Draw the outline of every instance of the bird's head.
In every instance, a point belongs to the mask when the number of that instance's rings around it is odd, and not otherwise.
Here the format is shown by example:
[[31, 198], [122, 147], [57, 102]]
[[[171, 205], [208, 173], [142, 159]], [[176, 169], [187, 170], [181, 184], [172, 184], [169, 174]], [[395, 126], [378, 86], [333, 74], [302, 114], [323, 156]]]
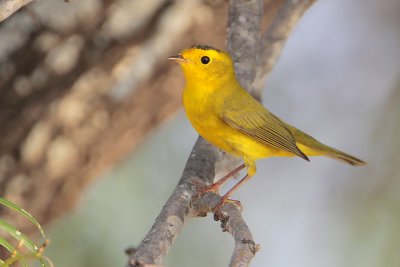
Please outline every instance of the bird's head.
[[179, 63], [184, 73], [187, 83], [206, 83], [210, 82], [216, 84], [222, 82], [226, 82], [227, 79], [234, 79], [234, 75], [233, 62], [230, 56], [226, 53], [206, 45], [195, 45], [188, 49], [184, 50], [179, 54], [168, 58], [173, 61]]

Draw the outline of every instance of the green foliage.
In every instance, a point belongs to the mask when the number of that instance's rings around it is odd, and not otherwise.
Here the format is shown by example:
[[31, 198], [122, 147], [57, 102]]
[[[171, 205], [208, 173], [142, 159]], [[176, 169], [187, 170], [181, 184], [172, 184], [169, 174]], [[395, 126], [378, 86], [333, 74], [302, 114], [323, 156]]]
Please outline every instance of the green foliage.
[[4, 238], [0, 237], [0, 246], [4, 247], [10, 254], [7, 259], [0, 259], [0, 267], [8, 267], [12, 266], [18, 262], [22, 267], [28, 267], [28, 260], [39, 262], [41, 267], [53, 267], [52, 262], [48, 258], [43, 255], [44, 250], [48, 242], [45, 236], [43, 229], [36, 219], [30, 214], [26, 211], [17, 205], [5, 199], [0, 197], [0, 204], [16, 212], [24, 217], [34, 224], [40, 233], [44, 241], [42, 245], [36, 245], [35, 242], [21, 232], [8, 222], [4, 220], [0, 219], [0, 229], [4, 231], [17, 241], [18, 241], [17, 246], [14, 246]]

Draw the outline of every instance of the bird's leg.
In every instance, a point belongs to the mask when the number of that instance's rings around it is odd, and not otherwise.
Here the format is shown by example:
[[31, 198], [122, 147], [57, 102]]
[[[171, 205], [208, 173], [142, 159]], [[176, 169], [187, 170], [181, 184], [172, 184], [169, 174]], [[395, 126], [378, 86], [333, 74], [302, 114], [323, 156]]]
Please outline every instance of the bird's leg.
[[198, 188], [197, 194], [203, 194], [207, 192], [211, 192], [218, 193], [218, 191], [219, 187], [225, 183], [226, 181], [245, 167], [245, 164], [243, 164], [241, 165], [226, 175], [216, 182], [210, 185], [211, 186], [206, 186], [199, 189]]
[[214, 218], [216, 219], [220, 219], [221, 221], [225, 221], [227, 220], [221, 211], [222, 206], [227, 202], [230, 202], [236, 205], [240, 208], [242, 207], [240, 201], [229, 199], [229, 198], [238, 188], [252, 177], [253, 177], [256, 171], [256, 166], [254, 160], [248, 159], [249, 158], [244, 158], [245, 164], [246, 167], [247, 165], [247, 174], [238, 182], [226, 193], [223, 195], [219, 203], [214, 209]]
[[214, 209], [215, 213], [220, 213], [220, 211], [223, 205], [227, 202], [231, 202], [236, 205], [240, 207], [241, 207], [240, 201], [234, 200], [229, 199], [230, 195], [235, 191], [243, 184], [247, 181], [252, 177], [248, 174], [246, 174], [242, 179], [231, 188], [228, 192], [223, 195], [219, 203]]

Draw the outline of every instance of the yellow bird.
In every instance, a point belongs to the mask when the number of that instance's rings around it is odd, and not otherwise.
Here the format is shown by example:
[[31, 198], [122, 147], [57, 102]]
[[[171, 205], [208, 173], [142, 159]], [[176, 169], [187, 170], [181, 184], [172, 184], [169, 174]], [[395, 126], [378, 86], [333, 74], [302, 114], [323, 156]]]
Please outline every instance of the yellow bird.
[[220, 185], [246, 166], [248, 174], [242, 179], [230, 190], [224, 195], [219, 206], [220, 207], [239, 186], [255, 174], [256, 170], [255, 160], [274, 156], [285, 157], [299, 156], [309, 162], [308, 156], [326, 156], [345, 162], [354, 166], [365, 165], [365, 162], [355, 157], [323, 144], [312, 137], [285, 122], [270, 112], [247, 92], [240, 84], [235, 75], [232, 59], [229, 54], [205, 45], [196, 45], [183, 51], [178, 55], [167, 58], [174, 61], [181, 66], [186, 80], [186, 84], [183, 93], [183, 104], [188, 118], [193, 126], [202, 137], [211, 143], [230, 154], [243, 158], [244, 164], [237, 168], [205, 190], [217, 192]]

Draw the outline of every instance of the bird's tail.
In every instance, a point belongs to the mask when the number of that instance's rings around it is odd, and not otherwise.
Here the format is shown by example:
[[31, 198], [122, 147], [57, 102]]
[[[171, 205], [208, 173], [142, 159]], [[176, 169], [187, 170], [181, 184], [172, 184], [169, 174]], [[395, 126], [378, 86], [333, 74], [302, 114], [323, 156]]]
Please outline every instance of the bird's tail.
[[366, 165], [366, 162], [351, 155], [338, 150], [327, 146], [330, 149], [327, 151], [325, 151], [325, 156], [347, 163], [353, 166], [362, 166]]
[[294, 127], [289, 125], [289, 128], [295, 138], [297, 143], [299, 144], [299, 148], [308, 156], [316, 156], [321, 155], [329, 157], [349, 164], [353, 166], [359, 166], [366, 165], [366, 162], [351, 155], [331, 147], [323, 144], [307, 134], [298, 129]]

